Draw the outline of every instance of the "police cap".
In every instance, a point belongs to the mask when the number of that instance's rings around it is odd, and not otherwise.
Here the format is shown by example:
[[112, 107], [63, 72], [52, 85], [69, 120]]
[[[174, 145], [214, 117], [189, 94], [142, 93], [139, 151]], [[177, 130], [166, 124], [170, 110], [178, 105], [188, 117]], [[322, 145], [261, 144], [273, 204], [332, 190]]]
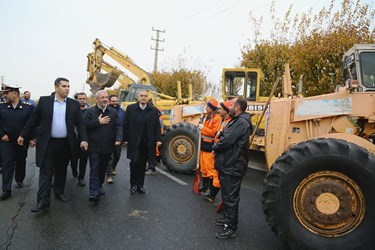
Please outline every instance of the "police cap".
[[19, 90], [21, 87], [15, 84], [6, 84], [2, 83], [1, 90], [1, 92], [4, 92], [15, 91], [19, 92]]

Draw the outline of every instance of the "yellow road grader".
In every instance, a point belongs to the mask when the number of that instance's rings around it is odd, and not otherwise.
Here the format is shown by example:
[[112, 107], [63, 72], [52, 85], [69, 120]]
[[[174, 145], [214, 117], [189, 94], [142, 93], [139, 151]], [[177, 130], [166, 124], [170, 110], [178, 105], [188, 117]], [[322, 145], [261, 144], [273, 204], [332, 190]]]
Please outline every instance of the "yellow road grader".
[[[343, 56], [343, 86], [338, 86], [335, 93], [305, 98], [292, 93], [289, 71], [285, 71], [283, 78], [283, 95], [267, 102], [268, 98], [259, 96], [261, 71], [254, 69], [223, 69], [223, 99], [226, 100], [241, 95], [248, 99], [248, 112], [252, 114], [255, 120], [260, 119], [261, 114], [265, 113], [263, 126], [252, 140], [251, 148], [264, 150], [268, 174], [265, 179], [263, 194], [263, 204], [265, 216], [271, 227], [285, 248], [298, 249], [375, 249], [375, 241], [372, 236], [375, 230], [375, 76], [375, 45], [356, 45]], [[199, 109], [194, 107], [176, 106], [173, 110], [172, 120], [178, 123], [172, 125], [165, 135], [162, 150], [163, 163], [172, 171], [187, 173], [193, 171], [197, 155], [197, 130], [195, 126]]]

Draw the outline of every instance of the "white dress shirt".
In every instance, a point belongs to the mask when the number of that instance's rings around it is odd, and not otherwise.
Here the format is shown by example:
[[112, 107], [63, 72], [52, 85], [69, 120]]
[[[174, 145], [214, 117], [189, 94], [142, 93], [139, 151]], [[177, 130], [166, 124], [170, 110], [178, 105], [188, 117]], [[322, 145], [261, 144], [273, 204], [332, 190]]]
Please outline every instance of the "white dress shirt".
[[56, 97], [55, 98], [54, 102], [53, 115], [52, 121], [51, 136], [53, 138], [66, 138], [67, 136], [66, 115], [66, 108], [67, 98], [66, 98], [61, 102], [58, 101]]

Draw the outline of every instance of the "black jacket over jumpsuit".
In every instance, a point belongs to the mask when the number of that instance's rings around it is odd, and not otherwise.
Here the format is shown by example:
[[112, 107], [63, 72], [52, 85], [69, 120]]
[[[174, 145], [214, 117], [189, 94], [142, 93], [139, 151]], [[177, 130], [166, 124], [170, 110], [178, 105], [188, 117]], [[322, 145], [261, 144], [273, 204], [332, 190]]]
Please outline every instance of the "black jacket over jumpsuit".
[[213, 150], [215, 153], [215, 167], [219, 174], [219, 178], [221, 186], [222, 197], [224, 202], [224, 216], [227, 227], [235, 231], [237, 230], [238, 218], [238, 209], [240, 197], [240, 190], [242, 178], [246, 172], [249, 158], [249, 137], [252, 130], [252, 126], [249, 113], [241, 113], [230, 121], [224, 130], [220, 140], [213, 146]]

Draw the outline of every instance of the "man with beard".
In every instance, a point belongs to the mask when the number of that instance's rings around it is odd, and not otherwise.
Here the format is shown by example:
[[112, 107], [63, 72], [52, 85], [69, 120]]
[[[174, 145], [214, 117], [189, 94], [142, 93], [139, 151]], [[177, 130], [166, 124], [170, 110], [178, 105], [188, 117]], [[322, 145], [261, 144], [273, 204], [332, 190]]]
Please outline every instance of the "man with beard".
[[252, 126], [249, 114], [246, 113], [247, 105], [246, 99], [242, 97], [237, 98], [233, 99], [229, 109], [229, 114], [232, 119], [225, 128], [222, 135], [217, 143], [214, 144], [213, 149], [215, 156], [215, 167], [219, 174], [219, 178], [221, 187], [222, 197], [224, 204], [223, 208], [224, 216], [225, 217], [214, 220], [216, 225], [224, 226], [223, 230], [215, 234], [216, 237], [220, 239], [236, 238], [236, 233], [238, 221], [238, 210], [240, 198], [240, 190], [242, 178], [246, 172], [248, 163], [249, 153], [249, 137], [252, 130]]
[[121, 145], [122, 135], [122, 128], [116, 110], [108, 106], [108, 95], [106, 91], [101, 90], [96, 93], [96, 105], [88, 109], [84, 116], [84, 120], [87, 131], [89, 145], [90, 179], [90, 185], [89, 183], [90, 192], [89, 201], [94, 202], [99, 202], [99, 195], [104, 195], [105, 193], [101, 185], [104, 183], [105, 175], [110, 157], [114, 150], [115, 146]]
[[[109, 184], [113, 184], [113, 180], [112, 175], [116, 175], [116, 167], [118, 163], [121, 156], [121, 152], [122, 146], [120, 145], [116, 145], [114, 150], [112, 154], [111, 155], [107, 171], [107, 178], [106, 182]], [[109, 106], [113, 108], [117, 111], [121, 125], [122, 127], [124, 122], [125, 116], [125, 112], [120, 106], [118, 102], [118, 97], [115, 95], [110, 95], [109, 98]]]
[[[84, 181], [85, 176], [86, 168], [88, 160], [88, 151], [82, 151], [78, 144], [77, 148], [78, 154], [77, 152], [78, 157], [76, 162], [72, 164], [72, 168], [73, 176], [78, 178], [78, 184], [82, 187], [86, 185], [85, 180]], [[85, 114], [89, 106], [88, 107], [87, 100], [87, 95], [83, 92], [75, 94], [76, 98], [76, 100], [79, 102], [81, 115], [83, 118]], [[78, 166], [78, 170], [77, 172], [77, 168]], [[79, 159], [79, 164], [78, 162]]]
[[22, 100], [22, 102], [26, 102], [30, 104], [35, 108], [36, 104], [34, 100], [31, 99], [31, 95], [30, 91], [24, 91], [24, 96]]

